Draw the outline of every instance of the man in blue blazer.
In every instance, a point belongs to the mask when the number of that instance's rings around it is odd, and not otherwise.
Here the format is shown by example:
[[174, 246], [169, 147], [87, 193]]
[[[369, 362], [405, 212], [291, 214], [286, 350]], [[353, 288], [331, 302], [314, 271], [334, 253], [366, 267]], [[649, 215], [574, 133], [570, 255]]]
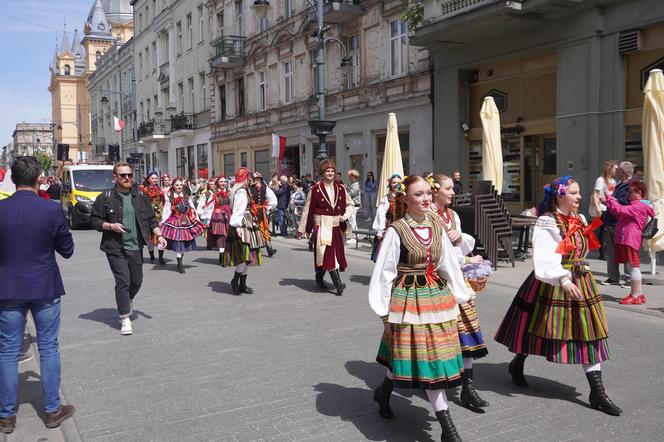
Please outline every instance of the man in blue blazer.
[[31, 312], [35, 323], [41, 367], [41, 380], [43, 389], [47, 428], [55, 428], [74, 414], [73, 405], [62, 405], [59, 394], [61, 373], [61, 367], [58, 340], [61, 307], [60, 300], [65, 291], [55, 256], [55, 251], [65, 258], [71, 257], [74, 251], [74, 245], [65, 216], [59, 204], [38, 197], [38, 181], [41, 171], [38, 161], [33, 157], [17, 157], [11, 167], [11, 178], [16, 186], [16, 192], [10, 197], [0, 202], [0, 333], [2, 340], [0, 347], [0, 432], [10, 433], [14, 430], [16, 422], [18, 387], [18, 360], [21, 349], [27, 310]]

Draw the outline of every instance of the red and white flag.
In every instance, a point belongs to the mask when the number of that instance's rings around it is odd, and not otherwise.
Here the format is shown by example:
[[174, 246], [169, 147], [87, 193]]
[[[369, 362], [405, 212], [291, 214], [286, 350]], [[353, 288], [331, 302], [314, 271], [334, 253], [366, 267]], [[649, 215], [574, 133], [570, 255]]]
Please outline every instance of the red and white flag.
[[277, 158], [281, 161], [284, 157], [285, 149], [287, 140], [286, 137], [280, 136], [276, 134], [272, 134], [272, 157]]
[[114, 124], [114, 129], [116, 132], [120, 132], [124, 128], [126, 124], [125, 123], [122, 119], [120, 119], [115, 116], [113, 116]]

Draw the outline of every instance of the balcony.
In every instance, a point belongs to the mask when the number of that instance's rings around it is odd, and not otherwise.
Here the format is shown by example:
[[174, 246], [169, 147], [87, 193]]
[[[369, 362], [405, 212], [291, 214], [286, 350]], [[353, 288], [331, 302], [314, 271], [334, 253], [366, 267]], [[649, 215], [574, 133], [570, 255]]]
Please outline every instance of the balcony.
[[147, 141], [153, 141], [167, 138], [170, 132], [170, 120], [165, 120], [153, 119], [146, 122], [140, 124], [138, 128], [138, 138]]
[[323, 7], [324, 22], [328, 24], [339, 24], [347, 22], [359, 16], [363, 13], [359, 0], [325, 0]]
[[211, 46], [213, 47], [215, 52], [213, 57], [209, 61], [210, 67], [213, 69], [231, 69], [243, 66], [245, 62], [245, 43], [246, 37], [240, 36], [229, 36], [222, 36], [211, 42]]
[[194, 121], [194, 115], [182, 112], [183, 113], [172, 115], [170, 120], [171, 124], [171, 132], [184, 131], [189, 131], [193, 130], [195, 126]]

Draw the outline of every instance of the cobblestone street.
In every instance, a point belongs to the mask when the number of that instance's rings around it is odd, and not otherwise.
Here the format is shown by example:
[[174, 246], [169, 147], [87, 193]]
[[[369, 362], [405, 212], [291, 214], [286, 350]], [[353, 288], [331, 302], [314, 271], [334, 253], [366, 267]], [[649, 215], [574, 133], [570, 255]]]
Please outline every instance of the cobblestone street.
[[[371, 265], [366, 251], [349, 249], [349, 270], [343, 275], [349, 287], [342, 297], [317, 291], [312, 279], [311, 258], [304, 241], [275, 239], [279, 253], [261, 268], [250, 272], [249, 283], [257, 293], [238, 297], [230, 295], [231, 270], [219, 268], [215, 252], [200, 251], [185, 255], [186, 275], [176, 273], [173, 257], [164, 268], [145, 264], [145, 283], [135, 302], [134, 336], [120, 336], [111, 275], [105, 257], [97, 248], [99, 235], [92, 231], [76, 231], [77, 250], [72, 260], [60, 262], [66, 287], [60, 338], [63, 366], [62, 388], [67, 401], [77, 406], [76, 415], [59, 430], [46, 430], [34, 411], [41, 408], [36, 359], [22, 366], [21, 404], [15, 433], [7, 437], [7, 441], [62, 440], [106, 441], [395, 440], [439, 440], [441, 430], [423, 394], [400, 389], [391, 402], [397, 416], [392, 422], [380, 418], [370, 392], [381, 380], [385, 371], [374, 361], [382, 325], [369, 308], [366, 297]], [[453, 402], [451, 412], [464, 440], [510, 441], [515, 440], [659, 440], [664, 429], [660, 411], [664, 405], [662, 380], [659, 370], [664, 314], [656, 306], [659, 289], [646, 286], [650, 307], [625, 308], [615, 302], [625, 291], [612, 286], [607, 305], [613, 358], [604, 365], [605, 384], [613, 400], [626, 411], [621, 417], [609, 417], [586, 406], [589, 389], [580, 367], [555, 366], [537, 358], [528, 358], [526, 369], [532, 388], [521, 391], [512, 386], [506, 371], [511, 356], [491, 338], [517, 287], [532, 267], [529, 261], [501, 267], [477, 302], [480, 316], [491, 354], [475, 364], [477, 390], [492, 404], [485, 414], [476, 414]]]

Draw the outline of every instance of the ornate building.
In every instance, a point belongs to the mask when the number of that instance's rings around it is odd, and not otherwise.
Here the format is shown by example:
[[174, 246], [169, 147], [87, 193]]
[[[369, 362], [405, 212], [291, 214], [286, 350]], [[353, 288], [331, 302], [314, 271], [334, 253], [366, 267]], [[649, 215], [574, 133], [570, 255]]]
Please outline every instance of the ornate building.
[[128, 41], [133, 33], [133, 15], [130, 0], [95, 0], [84, 27], [84, 37], [79, 41], [78, 29], [74, 31], [72, 42], [70, 44], [68, 33], [65, 29], [60, 45], [56, 44], [54, 56], [49, 68], [51, 77], [48, 89], [52, 99], [52, 120], [54, 124], [56, 143], [70, 144], [70, 156], [82, 161], [89, 157], [91, 142], [90, 100], [87, 86], [90, 74], [96, 70], [96, 62], [115, 43]]

